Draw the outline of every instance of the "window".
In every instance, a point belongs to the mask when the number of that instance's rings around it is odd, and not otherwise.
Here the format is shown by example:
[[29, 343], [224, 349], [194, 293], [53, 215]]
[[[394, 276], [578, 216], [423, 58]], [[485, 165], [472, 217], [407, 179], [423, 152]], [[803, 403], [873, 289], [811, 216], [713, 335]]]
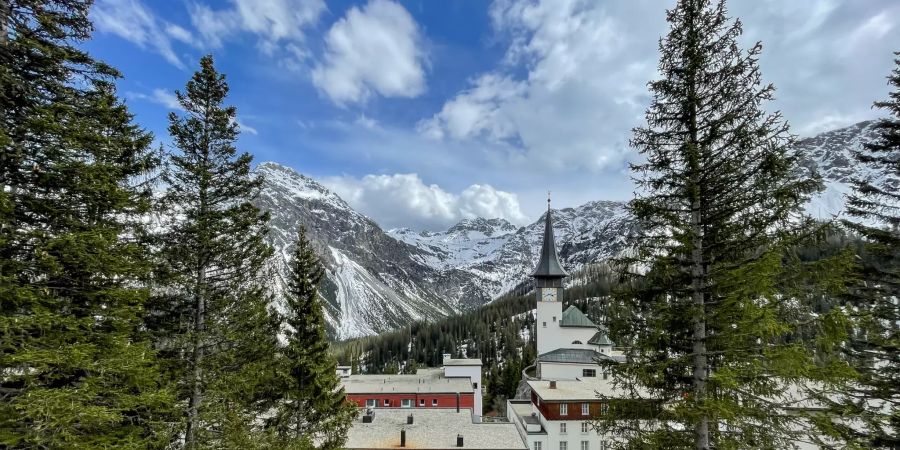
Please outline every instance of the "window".
[[383, 404], [383, 406], [388, 407], [390, 406], [390, 400], [388, 399], [384, 399]]
[[581, 425], [581, 432], [582, 434], [586, 434], [589, 433], [590, 429], [590, 424], [587, 422], [582, 422]]
[[540, 442], [534, 442], [534, 445], [533, 450], [542, 450], [542, 443]]
[[591, 377], [596, 377], [596, 369], [583, 369], [582, 377], [586, 378]]
[[608, 379], [608, 371], [604, 370], [603, 373], [603, 379], [606, 380]]
[[432, 399], [432, 406], [438, 406], [438, 400], [436, 399]]
[[410, 399], [402, 399], [401, 402], [401, 407], [405, 408], [409, 408], [412, 407], [412, 400]]
[[600, 441], [599, 450], [605, 450], [607, 449], [606, 442], [604, 441]]
[[425, 399], [420, 399], [419, 401], [419, 405], [420, 407], [424, 407], [425, 405]]
[[584, 416], [589, 415], [589, 404], [587, 403], [582, 403], [581, 406], [581, 414]]
[[580, 450], [589, 450], [589, 441], [583, 441], [585, 440], [581, 441]]
[[560, 413], [559, 414], [564, 416], [568, 414], [568, 405], [566, 404], [560, 404], [559, 409]]
[[568, 450], [567, 447], [567, 442], [565, 441], [560, 441], [559, 446], [559, 450]]
[[560, 434], [566, 434], [567, 432], [567, 424], [563, 422], [564, 423], [560, 423]]
[[478, 384], [477, 382], [473, 382], [472, 385], [473, 385], [473, 389], [477, 390], [478, 388]]
[[543, 327], [546, 328], [547, 326], [547, 322], [543, 322]]
[[608, 411], [609, 407], [608, 403], [602, 403], [600, 407], [600, 413], [602, 414], [606, 414]]
[[375, 399], [367, 399], [366, 402], [366, 407], [369, 408], [375, 408], [377, 405], [377, 400]]
[[556, 316], [553, 316], [552, 319], [553, 322], [556, 322]]

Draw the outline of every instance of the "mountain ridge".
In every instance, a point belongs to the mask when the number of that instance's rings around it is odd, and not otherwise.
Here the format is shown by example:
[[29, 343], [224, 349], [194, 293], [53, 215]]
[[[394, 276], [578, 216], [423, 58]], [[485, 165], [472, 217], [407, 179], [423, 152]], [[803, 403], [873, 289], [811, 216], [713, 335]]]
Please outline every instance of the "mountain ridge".
[[[274, 289], [278, 300], [283, 290], [287, 263], [298, 224], [305, 226], [326, 267], [326, 279], [321, 287], [330, 336], [341, 339], [380, 333], [403, 326], [415, 320], [430, 320], [478, 307], [508, 292], [528, 288], [528, 275], [534, 267], [540, 246], [545, 213], [528, 225], [516, 226], [501, 218], [465, 218], [443, 231], [415, 231], [408, 228], [382, 229], [376, 222], [355, 210], [339, 196], [315, 180], [277, 162], [263, 162], [254, 170], [264, 177], [264, 186], [256, 205], [272, 213], [270, 243], [276, 248], [271, 265], [277, 274]], [[634, 225], [624, 202], [596, 200], [578, 206], [552, 210], [554, 227], [561, 264], [569, 271], [616, 256], [626, 247], [625, 238]], [[843, 210], [843, 196], [850, 191], [853, 178], [876, 176], [853, 165], [852, 150], [874, 137], [874, 121], [866, 121], [797, 141], [794, 149], [800, 156], [800, 170], [822, 174], [826, 188], [810, 200], [806, 211], [820, 218], [836, 216]], [[877, 181], [900, 189], [900, 180], [888, 178]]]

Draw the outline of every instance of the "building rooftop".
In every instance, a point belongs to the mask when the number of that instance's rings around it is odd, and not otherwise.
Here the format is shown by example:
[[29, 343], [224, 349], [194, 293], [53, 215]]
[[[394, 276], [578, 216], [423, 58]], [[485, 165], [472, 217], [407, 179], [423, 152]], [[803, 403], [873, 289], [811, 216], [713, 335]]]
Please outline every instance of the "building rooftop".
[[[495, 449], [526, 450], [526, 445], [513, 423], [473, 423], [470, 410], [463, 410], [458, 413], [452, 409], [376, 409], [372, 423], [363, 423], [364, 410], [362, 410], [349, 431], [347, 441], [344, 447], [350, 449], [370, 449], [399, 448], [401, 428], [406, 430], [406, 448], [415, 449], [457, 449], [457, 435], [462, 435], [464, 442], [462, 448], [467, 450], [478, 449], [491, 450]], [[414, 424], [407, 424], [407, 417], [413, 414]]]
[[597, 364], [597, 360], [610, 358], [606, 355], [591, 349], [569, 348], [559, 348], [543, 354], [539, 356], [539, 362], [565, 363], [582, 364]]
[[380, 393], [474, 393], [473, 387], [467, 378], [444, 378], [442, 368], [430, 368], [428, 369], [419, 369], [416, 374], [380, 375], [372, 375], [354, 374], [341, 380], [341, 384], [344, 388], [346, 393], [351, 394]]
[[545, 226], [541, 251], [538, 262], [532, 274], [532, 277], [539, 278], [560, 279], [568, 276], [567, 272], [563, 269], [559, 261], [555, 243], [549, 199], [548, 200], [548, 209], [545, 215]]
[[443, 364], [445, 366], [481, 366], [482, 363], [481, 359], [474, 358], [470, 359], [450, 359], [446, 360]]
[[[556, 401], [599, 400], [600, 396], [616, 398], [630, 398], [629, 393], [624, 389], [614, 387], [612, 380], [604, 380], [596, 378], [590, 378], [581, 380], [556, 380], [556, 388], [550, 388], [550, 380], [528, 381], [529, 387], [544, 401]], [[640, 397], [649, 398], [648, 394], [639, 390], [637, 393]]]
[[608, 337], [605, 331], [601, 330], [596, 333], [588, 342], [588, 344], [602, 346], [610, 346], [615, 345]]
[[594, 323], [579, 309], [575, 306], [571, 305], [563, 312], [562, 317], [559, 323], [560, 327], [574, 327], [597, 328], [599, 327]]

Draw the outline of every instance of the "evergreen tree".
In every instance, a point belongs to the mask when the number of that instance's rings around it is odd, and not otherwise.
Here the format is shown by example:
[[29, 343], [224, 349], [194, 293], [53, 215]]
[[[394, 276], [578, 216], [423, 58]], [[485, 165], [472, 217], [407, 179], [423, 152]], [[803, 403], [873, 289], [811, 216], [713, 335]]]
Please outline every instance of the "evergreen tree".
[[114, 82], [119, 73], [74, 47], [89, 37], [88, 1], [13, 1], [0, 4], [0, 210], [0, 408], [0, 448], [162, 448], [166, 442], [171, 394], [162, 384], [154, 352], [139, 330], [147, 290], [141, 287], [150, 267], [142, 240], [141, 216], [149, 211], [151, 197], [147, 181], [159, 161], [149, 149], [153, 136], [133, 124], [131, 115], [115, 95]]
[[[802, 205], [819, 184], [816, 179], [799, 179], [787, 125], [778, 114], [767, 114], [762, 105], [773, 97], [774, 86], [762, 84], [757, 60], [762, 47], [758, 43], [745, 52], [737, 45], [742, 23], [727, 17], [724, 1], [681, 0], [666, 15], [671, 28], [660, 44], [660, 80], [649, 83], [653, 96], [644, 127], [635, 129], [632, 144], [647, 160], [633, 167], [640, 194], [629, 206], [639, 223], [634, 256], [624, 262], [633, 272], [606, 320], [614, 341], [628, 345], [626, 363], [609, 364], [618, 385], [634, 395], [659, 405], [653, 426], [636, 422], [629, 408], [614, 408], [598, 422], [600, 429], [624, 437], [628, 446], [666, 448], [791, 448], [800, 419], [784, 412], [791, 388], [806, 386], [810, 380], [833, 380], [850, 374], [850, 370], [826, 351], [840, 340], [842, 316], [834, 310], [817, 320], [806, 305], [813, 298], [841, 285], [839, 272], [849, 266], [847, 255], [802, 266], [787, 251], [799, 240]], [[816, 335], [816, 342], [797, 340], [795, 335], [820, 326], [831, 334]]]
[[336, 373], [336, 362], [329, 352], [329, 345], [325, 332], [325, 321], [318, 287], [324, 275], [324, 269], [307, 237], [305, 228], [301, 225], [290, 263], [290, 277], [285, 298], [287, 314], [284, 321], [287, 326], [285, 333], [286, 344], [281, 350], [281, 391], [286, 399], [279, 408], [277, 416], [278, 428], [288, 438], [300, 439], [304, 438], [318, 444], [320, 448], [337, 449], [343, 445], [351, 423], [356, 414], [356, 408], [347, 401]]
[[863, 150], [854, 152], [858, 162], [871, 170], [871, 177], [854, 181], [854, 192], [848, 197], [847, 212], [854, 219], [843, 221], [849, 228], [865, 238], [866, 242], [861, 254], [861, 284], [854, 286], [849, 295], [849, 304], [854, 315], [855, 328], [847, 351], [860, 375], [857, 381], [823, 398], [838, 400], [830, 405], [839, 414], [858, 419], [861, 423], [827, 422], [823, 424], [829, 435], [861, 448], [900, 448], [900, 304], [900, 192], [888, 182], [900, 178], [900, 57], [888, 80], [893, 89], [888, 100], [874, 103], [876, 107], [886, 110], [891, 116], [876, 122], [877, 139], [863, 145]]
[[148, 319], [173, 379], [177, 380], [179, 400], [184, 406], [185, 425], [183, 431], [186, 448], [240, 446], [245, 438], [257, 432], [257, 416], [272, 407], [277, 394], [272, 391], [278, 322], [275, 314], [267, 308], [270, 298], [264, 288], [264, 264], [272, 250], [264, 241], [269, 215], [258, 210], [251, 202], [258, 194], [263, 180], [250, 175], [251, 155], [238, 154], [234, 144], [238, 134], [234, 107], [222, 105], [229, 90], [224, 76], [216, 71], [211, 55], [200, 60], [201, 67], [177, 96], [184, 114], [169, 113], [169, 131], [177, 151], [170, 154], [163, 178], [168, 188], [161, 203], [166, 210], [160, 244], [161, 265], [152, 314]]

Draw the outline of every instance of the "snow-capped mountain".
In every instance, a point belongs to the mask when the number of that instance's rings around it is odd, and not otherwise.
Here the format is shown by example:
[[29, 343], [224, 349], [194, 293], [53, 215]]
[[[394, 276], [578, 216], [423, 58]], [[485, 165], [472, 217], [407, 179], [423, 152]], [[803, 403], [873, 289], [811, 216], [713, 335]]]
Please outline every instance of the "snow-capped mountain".
[[[390, 235], [421, 250], [417, 257], [422, 263], [438, 270], [458, 270], [469, 274], [488, 299], [492, 299], [512, 290], [527, 280], [536, 263], [543, 233], [544, 215], [531, 224], [517, 229], [503, 219], [466, 219], [443, 232], [415, 232], [408, 229], [390, 230]], [[625, 239], [632, 223], [622, 202], [595, 201], [576, 207], [552, 211], [553, 222], [560, 260], [567, 270], [576, 270], [585, 264], [615, 256], [624, 247]]]
[[873, 140], [876, 136], [875, 121], [864, 121], [851, 126], [822, 133], [816, 136], [803, 139], [796, 144], [795, 149], [799, 152], [801, 165], [810, 172], [817, 171], [825, 182], [825, 190], [814, 196], [807, 207], [807, 211], [815, 217], [824, 218], [842, 214], [846, 195], [852, 191], [852, 181], [857, 178], [864, 178], [894, 190], [900, 190], [900, 178], [874, 174], [856, 162], [852, 154], [853, 150], [860, 149], [863, 143]]
[[[298, 225], [303, 224], [327, 267], [327, 278], [321, 289], [326, 302], [326, 314], [331, 334], [339, 339], [380, 333], [420, 319], [432, 319], [480, 306], [525, 282], [536, 261], [543, 225], [543, 216], [530, 225], [518, 228], [503, 219], [465, 219], [444, 232], [414, 232], [408, 229], [397, 229], [386, 233], [373, 221], [354, 210], [338, 196], [312, 179], [276, 163], [266, 162], [255, 170], [266, 180], [257, 205], [272, 214], [270, 240], [276, 252], [272, 265], [276, 272], [276, 294], [283, 290], [285, 270]], [[585, 263], [613, 255], [622, 248], [629, 223], [623, 203], [596, 201], [578, 207], [553, 211], [559, 254], [567, 269], [576, 269]]]
[[[543, 215], [527, 226], [517, 227], [502, 219], [465, 219], [445, 231], [415, 231], [405, 228], [383, 231], [375, 222], [354, 210], [338, 196], [312, 179], [276, 163], [263, 163], [255, 170], [266, 179], [258, 204], [272, 214], [270, 241], [277, 251], [272, 264], [282, 277], [275, 288], [276, 293], [282, 290], [284, 272], [298, 224], [305, 225], [327, 268], [327, 278], [321, 289], [327, 305], [326, 314], [332, 336], [340, 339], [378, 333], [399, 327], [419, 319], [433, 319], [480, 306], [526, 283], [537, 259], [543, 230]], [[624, 249], [625, 239], [633, 224], [623, 202], [593, 201], [575, 208], [553, 210], [554, 227], [560, 259], [564, 267], [571, 272], [587, 264], [615, 256]], [[873, 177], [854, 163], [851, 151], [873, 137], [873, 122], [864, 122], [799, 141], [796, 147], [804, 170], [821, 173], [827, 188], [810, 202], [808, 211], [821, 218], [837, 214], [843, 209], [843, 195], [851, 190], [850, 181], [856, 177]], [[891, 178], [878, 181], [900, 189], [900, 180]]]

